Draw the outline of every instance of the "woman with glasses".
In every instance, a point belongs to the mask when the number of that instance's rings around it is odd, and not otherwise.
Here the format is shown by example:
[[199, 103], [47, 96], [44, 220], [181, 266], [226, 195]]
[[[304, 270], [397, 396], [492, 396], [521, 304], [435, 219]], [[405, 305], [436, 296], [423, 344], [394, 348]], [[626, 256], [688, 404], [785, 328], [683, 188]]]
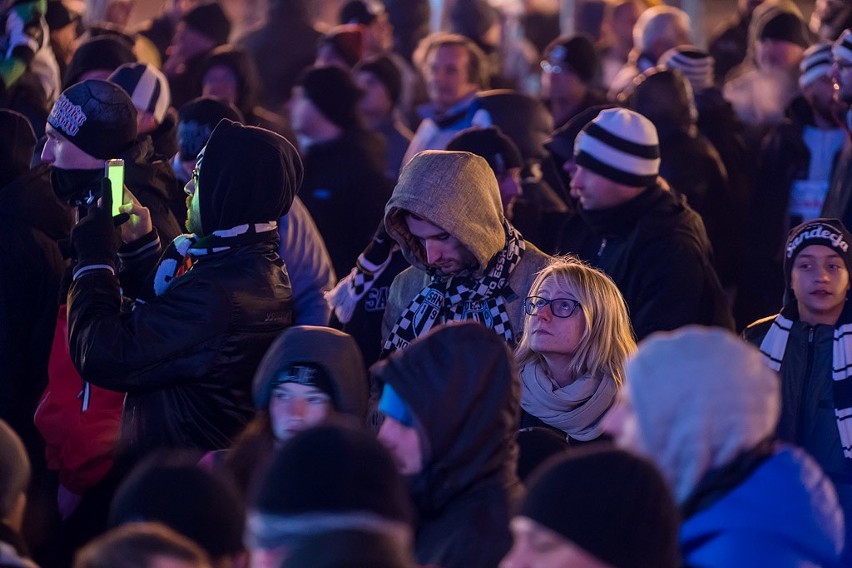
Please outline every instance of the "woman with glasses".
[[602, 418], [611, 406], [623, 381], [623, 366], [626, 359], [636, 348], [625, 302], [614, 282], [604, 273], [572, 257], [557, 258], [537, 276], [525, 301], [525, 319], [523, 335], [516, 354], [522, 382], [521, 402], [522, 410], [521, 427], [546, 425], [563, 433], [569, 442], [589, 442], [602, 434]]

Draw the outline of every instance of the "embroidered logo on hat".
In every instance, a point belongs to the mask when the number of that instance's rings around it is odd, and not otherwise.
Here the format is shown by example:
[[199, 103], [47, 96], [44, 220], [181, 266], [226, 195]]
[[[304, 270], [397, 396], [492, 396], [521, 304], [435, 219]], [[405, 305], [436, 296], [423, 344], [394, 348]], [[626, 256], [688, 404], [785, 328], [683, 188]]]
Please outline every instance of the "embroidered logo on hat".
[[788, 243], [786, 251], [787, 258], [790, 259], [802, 243], [807, 240], [817, 240], [829, 241], [834, 248], [838, 248], [844, 252], [848, 252], [849, 246], [842, 234], [830, 226], [821, 224], [816, 224], [813, 228], [803, 231]]
[[67, 99], [65, 95], [61, 95], [54, 105], [49, 116], [48, 121], [53, 127], [59, 129], [66, 135], [71, 137], [76, 136], [80, 128], [86, 122], [87, 118], [80, 106], [74, 104]]

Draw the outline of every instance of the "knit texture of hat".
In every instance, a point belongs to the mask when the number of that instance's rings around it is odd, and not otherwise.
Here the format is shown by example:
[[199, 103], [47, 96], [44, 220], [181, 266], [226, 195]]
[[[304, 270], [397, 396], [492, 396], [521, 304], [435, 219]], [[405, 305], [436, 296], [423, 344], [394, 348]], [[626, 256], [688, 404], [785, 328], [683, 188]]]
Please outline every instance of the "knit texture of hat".
[[303, 74], [299, 83], [303, 90], [304, 94], [328, 120], [345, 130], [354, 128], [360, 124], [357, 104], [363, 93], [357, 86], [349, 72], [338, 67], [317, 67], [309, 69]]
[[187, 13], [181, 18], [185, 25], [189, 27], [213, 41], [216, 46], [227, 43], [231, 28], [231, 23], [221, 6], [216, 2], [211, 2], [199, 5]]
[[812, 245], [822, 245], [834, 250], [842, 259], [848, 271], [852, 274], [852, 251], [850, 247], [852, 243], [852, 236], [844, 225], [839, 219], [829, 218], [817, 218], [799, 225], [790, 231], [785, 247], [785, 260], [784, 265], [786, 281], [789, 286], [793, 264], [797, 255], [806, 247]]
[[289, 543], [295, 537], [321, 533], [330, 530], [363, 530], [382, 533], [395, 531], [410, 524], [412, 515], [407, 488], [390, 454], [369, 432], [358, 428], [335, 425], [325, 425], [300, 432], [280, 448], [259, 485], [251, 507], [249, 531], [260, 546]]
[[111, 73], [123, 64], [138, 61], [132, 50], [132, 45], [129, 45], [120, 35], [108, 34], [91, 38], [80, 45], [75, 52], [64, 74], [63, 84], [66, 88], [78, 82], [81, 76], [90, 71], [104, 71]]
[[384, 55], [380, 55], [363, 60], [354, 68], [353, 73], [357, 75], [359, 73], [369, 73], [375, 77], [384, 85], [387, 90], [389, 98], [394, 105], [398, 103], [403, 87], [402, 75], [396, 64], [388, 57]]
[[682, 72], [691, 85], [694, 92], [698, 93], [714, 85], [714, 59], [709, 53], [694, 46], [685, 45], [673, 48], [663, 53], [658, 62], [658, 66], [664, 69], [676, 69]]
[[832, 50], [833, 58], [839, 61], [843, 61], [848, 63], [852, 63], [852, 28], [851, 28], [843, 31], [843, 32], [833, 45]]
[[615, 108], [601, 111], [595, 119], [584, 127], [576, 139], [574, 150], [575, 163], [617, 183], [634, 187], [647, 187], [654, 184], [659, 173], [660, 161], [659, 141], [656, 129], [648, 119], [638, 113], [625, 109]]
[[789, 42], [807, 49], [811, 42], [808, 37], [808, 33], [804, 22], [798, 15], [791, 12], [779, 11], [776, 15], [772, 16], [764, 22], [758, 33], [759, 40], [768, 40], [766, 39]]
[[828, 76], [832, 63], [832, 44], [825, 42], [820, 42], [809, 47], [805, 52], [799, 67], [800, 70], [799, 83], [800, 88], [804, 88], [820, 78]]
[[81, 150], [93, 157], [101, 159], [114, 158], [131, 146], [136, 139], [137, 131], [137, 111], [127, 93], [119, 86], [111, 82], [99, 80], [87, 80], [65, 89], [54, 105], [46, 121], [60, 134]]
[[675, 504], [663, 477], [649, 461], [622, 450], [605, 448], [583, 448], [548, 461], [533, 475], [519, 513], [559, 534], [608, 565], [620, 568], [674, 568], [679, 566], [677, 542], [679, 517]]
[[520, 153], [516, 145], [495, 126], [483, 128], [475, 127], [462, 131], [451, 139], [446, 148], [449, 151], [460, 151], [469, 152], [485, 158], [489, 165], [497, 176], [505, 174], [509, 169], [523, 167], [523, 161]]
[[545, 51], [545, 58], [550, 64], [563, 67], [567, 66], [568, 70], [574, 73], [585, 83], [590, 82], [597, 74], [599, 65], [597, 52], [591, 40], [586, 35], [577, 35], [569, 38], [560, 38], [552, 42]]
[[122, 87], [130, 96], [137, 111], [151, 113], [158, 124], [162, 122], [171, 103], [169, 86], [166, 77], [153, 65], [146, 63], [129, 63], [121, 66], [112, 73], [108, 80]]
[[226, 118], [235, 122], [244, 123], [244, 118], [237, 108], [225, 100], [211, 97], [199, 97], [183, 105], [180, 110], [177, 132], [180, 159], [184, 161], [196, 160], [198, 154], [207, 142], [216, 126], [222, 119]]

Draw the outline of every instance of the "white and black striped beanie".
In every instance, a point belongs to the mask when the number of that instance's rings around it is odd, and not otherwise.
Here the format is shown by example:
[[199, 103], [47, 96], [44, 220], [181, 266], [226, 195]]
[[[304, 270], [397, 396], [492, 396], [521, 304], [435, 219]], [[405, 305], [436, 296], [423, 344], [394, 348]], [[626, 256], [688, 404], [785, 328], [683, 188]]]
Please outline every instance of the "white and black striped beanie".
[[834, 43], [832, 49], [832, 53], [834, 60], [852, 63], [852, 28], [847, 28]]
[[615, 182], [634, 187], [647, 187], [654, 184], [659, 173], [660, 155], [658, 135], [653, 123], [639, 113], [623, 108], [605, 109], [579, 133], [576, 140], [574, 149], [575, 163]]
[[169, 86], [166, 77], [152, 65], [145, 63], [126, 63], [119, 67], [109, 76], [108, 80], [118, 85], [128, 93], [136, 109], [140, 112], [150, 112], [158, 124], [162, 122], [171, 103]]
[[662, 54], [658, 62], [658, 67], [665, 69], [676, 69], [682, 72], [696, 94], [714, 85], [714, 70], [715, 60], [709, 53], [691, 45], [683, 45], [670, 49]]
[[820, 42], [813, 45], [806, 50], [800, 65], [800, 71], [799, 84], [800, 88], [804, 88], [820, 78], [828, 75], [832, 62], [832, 44], [825, 42]]

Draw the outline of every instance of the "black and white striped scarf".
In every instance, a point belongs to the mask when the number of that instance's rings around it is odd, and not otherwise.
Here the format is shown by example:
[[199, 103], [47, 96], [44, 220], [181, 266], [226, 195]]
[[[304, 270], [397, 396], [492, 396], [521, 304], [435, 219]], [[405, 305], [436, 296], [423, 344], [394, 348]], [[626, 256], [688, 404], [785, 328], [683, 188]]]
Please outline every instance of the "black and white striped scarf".
[[[277, 220], [261, 223], [239, 225], [233, 228], [215, 231], [211, 234], [203, 237], [198, 237], [194, 234], [181, 234], [173, 240], [163, 253], [157, 266], [154, 278], [154, 289], [157, 297], [166, 292], [174, 280], [188, 271], [199, 257], [221, 252], [239, 246], [278, 239]], [[279, 266], [283, 267], [283, 261], [278, 259]]]
[[520, 261], [525, 249], [525, 241], [509, 223], [505, 223], [506, 244], [492, 261], [486, 274], [479, 278], [467, 275], [443, 277], [435, 273], [430, 274], [430, 283], [417, 294], [409, 306], [404, 309], [384, 344], [382, 357], [396, 350], [406, 348], [413, 340], [429, 331], [435, 325], [452, 321], [475, 320], [490, 328], [503, 337], [510, 346], [514, 348], [515, 340], [506, 306], [506, 296], [513, 294], [508, 286], [510, 274]]
[[[837, 425], [845, 459], [852, 459], [852, 322], [842, 316], [833, 332], [833, 361], [832, 365], [833, 395]], [[760, 346], [760, 350], [767, 359], [768, 364], [774, 371], [779, 371], [783, 361], [790, 331], [794, 322], [782, 312], [775, 319]]]

